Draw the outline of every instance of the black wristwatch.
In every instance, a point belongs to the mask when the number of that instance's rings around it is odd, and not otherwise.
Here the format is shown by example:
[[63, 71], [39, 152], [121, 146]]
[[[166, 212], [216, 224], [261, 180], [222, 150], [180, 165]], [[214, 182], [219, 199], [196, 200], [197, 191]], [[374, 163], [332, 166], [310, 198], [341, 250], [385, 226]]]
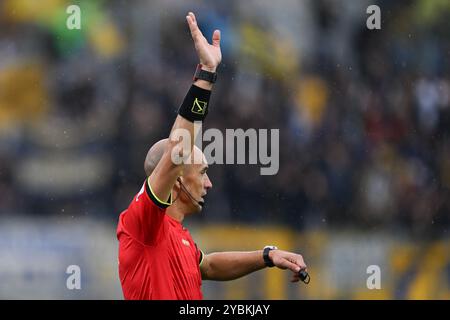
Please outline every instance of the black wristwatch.
[[215, 72], [210, 72], [202, 69], [201, 70], [202, 66], [201, 64], [198, 64], [193, 78], [194, 81], [198, 80], [198, 79], [207, 81], [211, 83], [215, 83], [217, 79], [217, 73]]
[[265, 246], [263, 250], [263, 258], [266, 266], [269, 267], [274, 267], [274, 263], [272, 261], [269, 256], [269, 252], [272, 250], [274, 250], [279, 249], [275, 246]]

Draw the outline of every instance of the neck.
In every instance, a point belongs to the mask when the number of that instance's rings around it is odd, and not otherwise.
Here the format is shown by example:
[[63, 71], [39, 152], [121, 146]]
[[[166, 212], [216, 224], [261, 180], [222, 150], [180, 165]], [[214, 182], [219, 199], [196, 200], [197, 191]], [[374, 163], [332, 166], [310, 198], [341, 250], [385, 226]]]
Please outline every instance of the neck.
[[184, 219], [185, 215], [184, 213], [185, 211], [181, 202], [182, 201], [175, 201], [172, 205], [167, 208], [166, 213], [167, 214], [174, 219], [180, 222], [181, 223]]

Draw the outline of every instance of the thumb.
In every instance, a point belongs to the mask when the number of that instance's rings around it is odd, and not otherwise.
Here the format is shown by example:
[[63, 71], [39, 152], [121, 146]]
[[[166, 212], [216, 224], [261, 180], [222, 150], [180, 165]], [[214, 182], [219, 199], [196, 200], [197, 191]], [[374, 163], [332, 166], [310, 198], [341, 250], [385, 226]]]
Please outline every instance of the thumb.
[[212, 37], [212, 44], [217, 47], [220, 47], [220, 43], [221, 35], [220, 30], [215, 30]]

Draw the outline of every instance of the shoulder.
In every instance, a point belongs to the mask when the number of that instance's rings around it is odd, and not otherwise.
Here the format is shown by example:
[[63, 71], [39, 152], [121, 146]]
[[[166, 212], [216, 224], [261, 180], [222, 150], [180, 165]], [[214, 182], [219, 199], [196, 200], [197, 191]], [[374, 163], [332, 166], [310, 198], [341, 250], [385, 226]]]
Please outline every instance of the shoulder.
[[156, 194], [154, 193], [150, 183], [149, 178], [147, 178], [141, 190], [142, 193], [144, 193], [148, 196], [148, 200], [150, 201], [159, 208], [161, 209], [165, 209], [171, 205], [172, 203], [172, 195], [170, 194], [168, 199], [165, 201], [156, 196]]

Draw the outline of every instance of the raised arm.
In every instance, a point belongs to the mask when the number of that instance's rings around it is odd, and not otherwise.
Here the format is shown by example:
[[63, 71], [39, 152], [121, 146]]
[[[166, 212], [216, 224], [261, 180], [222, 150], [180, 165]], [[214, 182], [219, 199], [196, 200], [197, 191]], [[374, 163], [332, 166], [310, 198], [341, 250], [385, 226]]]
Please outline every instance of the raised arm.
[[[173, 186], [176, 180], [182, 173], [185, 164], [175, 160], [188, 159], [192, 150], [197, 132], [194, 132], [194, 121], [203, 121], [207, 113], [210, 95], [213, 84], [207, 81], [198, 79], [193, 84], [186, 96], [180, 108], [179, 114], [175, 119], [164, 154], [155, 169], [149, 177], [149, 182], [153, 192], [157, 197], [163, 201], [168, 199]], [[220, 30], [215, 30], [212, 37], [212, 42], [210, 45], [198, 27], [195, 15], [190, 11], [186, 18], [200, 63], [201, 69], [210, 72], [215, 72], [222, 59], [220, 47]], [[182, 139], [183, 134], [190, 139]]]

